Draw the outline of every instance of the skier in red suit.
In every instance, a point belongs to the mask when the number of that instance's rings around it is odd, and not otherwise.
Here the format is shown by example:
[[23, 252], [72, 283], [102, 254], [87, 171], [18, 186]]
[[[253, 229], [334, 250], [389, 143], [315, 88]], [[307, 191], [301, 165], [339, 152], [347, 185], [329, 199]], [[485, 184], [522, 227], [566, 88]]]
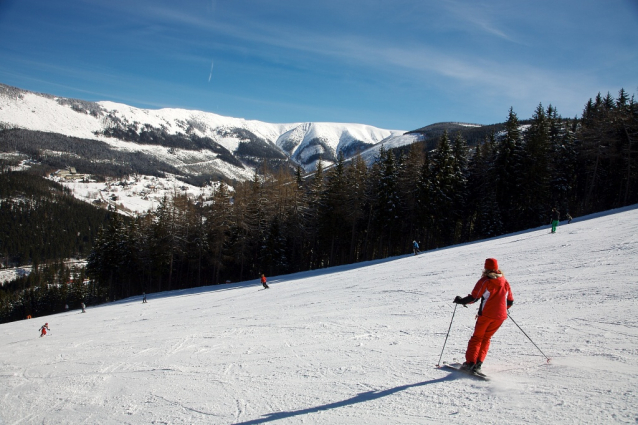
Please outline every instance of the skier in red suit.
[[261, 274], [261, 282], [264, 288], [267, 289], [270, 287], [267, 284], [267, 280], [264, 274]]
[[48, 330], [51, 330], [48, 327], [48, 323], [45, 323], [40, 329], [41, 334], [40, 337], [46, 336]]
[[481, 300], [478, 316], [473, 336], [469, 340], [466, 356], [466, 361], [461, 367], [480, 372], [483, 362], [488, 352], [491, 338], [508, 316], [507, 311], [513, 304], [514, 300], [510, 285], [499, 268], [497, 260], [489, 257], [485, 262], [484, 270], [482, 276], [476, 284], [471, 294], [463, 298], [456, 296], [453, 302], [459, 304], [466, 305]]

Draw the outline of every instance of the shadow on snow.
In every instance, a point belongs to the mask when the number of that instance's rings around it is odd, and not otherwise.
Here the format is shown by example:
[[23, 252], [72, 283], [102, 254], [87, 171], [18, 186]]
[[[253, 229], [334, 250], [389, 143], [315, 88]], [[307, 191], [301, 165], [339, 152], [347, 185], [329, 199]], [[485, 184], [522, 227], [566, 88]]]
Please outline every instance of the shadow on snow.
[[319, 406], [311, 407], [294, 411], [275, 412], [265, 415], [260, 418], [234, 424], [237, 425], [249, 425], [258, 424], [319, 412], [338, 408], [379, 399], [407, 389], [459, 379], [458, 374], [450, 374], [445, 377], [428, 381], [400, 386], [382, 391], [370, 391], [361, 393], [351, 398], [344, 400]]

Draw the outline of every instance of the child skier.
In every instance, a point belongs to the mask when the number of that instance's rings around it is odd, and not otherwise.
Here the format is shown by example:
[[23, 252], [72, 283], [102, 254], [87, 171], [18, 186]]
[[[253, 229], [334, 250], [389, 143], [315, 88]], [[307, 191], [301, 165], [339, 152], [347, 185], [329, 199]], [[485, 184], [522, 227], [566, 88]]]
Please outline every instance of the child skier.
[[413, 247], [414, 255], [416, 255], [420, 252], [419, 247], [419, 245], [416, 240], [413, 240]]
[[85, 310], [85, 305], [86, 304], [82, 303], [81, 304], [82, 313], [83, 313], [87, 312]]
[[267, 280], [264, 274], [261, 274], [261, 282], [264, 288], [267, 289], [270, 287], [267, 284]]
[[51, 330], [48, 327], [48, 323], [45, 323], [40, 329], [41, 334], [40, 337], [46, 336], [48, 330], [49, 331]]
[[466, 362], [463, 363], [462, 368], [480, 372], [484, 360], [488, 352], [491, 338], [508, 316], [506, 311], [513, 305], [514, 299], [509, 283], [499, 269], [497, 260], [493, 258], [486, 259], [482, 276], [476, 284], [471, 294], [463, 298], [456, 296], [453, 302], [461, 305], [472, 304], [480, 299], [481, 303], [473, 335], [469, 341], [466, 353]]

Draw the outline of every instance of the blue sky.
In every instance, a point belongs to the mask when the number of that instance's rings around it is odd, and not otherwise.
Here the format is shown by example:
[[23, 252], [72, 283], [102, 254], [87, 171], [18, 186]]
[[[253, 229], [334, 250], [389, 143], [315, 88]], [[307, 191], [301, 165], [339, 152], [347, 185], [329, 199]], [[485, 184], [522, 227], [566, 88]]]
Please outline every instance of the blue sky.
[[383, 128], [409, 130], [445, 120], [487, 124], [505, 121], [510, 105], [521, 119], [530, 117], [538, 103], [555, 105], [564, 117], [580, 115], [586, 101], [600, 92], [615, 95], [621, 87], [633, 94], [638, 92], [638, 0], [499, 0], [489, 1], [433, 0], [251, 0], [62, 0], [0, 0], [0, 82], [29, 90], [89, 100], [110, 100], [145, 108], [173, 107], [208, 111], [224, 115], [278, 123], [316, 121], [363, 123]]

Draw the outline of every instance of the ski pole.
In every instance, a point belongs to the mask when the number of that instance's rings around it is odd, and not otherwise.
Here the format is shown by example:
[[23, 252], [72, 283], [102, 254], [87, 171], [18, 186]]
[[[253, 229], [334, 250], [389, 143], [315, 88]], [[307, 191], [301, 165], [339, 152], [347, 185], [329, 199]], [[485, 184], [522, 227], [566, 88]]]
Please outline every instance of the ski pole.
[[545, 355], [542, 351], [533, 341], [518, 324], [514, 320], [508, 310], [508, 316], [512, 321], [530, 341], [541, 353], [547, 360], [547, 363], [549, 363], [551, 359]]
[[446, 336], [440, 356], [439, 360], [437, 364], [437, 367], [440, 367], [440, 364], [441, 360], [444, 350], [446, 344], [451, 328], [454, 317], [458, 304], [455, 303], [455, 305], [452, 317]]

